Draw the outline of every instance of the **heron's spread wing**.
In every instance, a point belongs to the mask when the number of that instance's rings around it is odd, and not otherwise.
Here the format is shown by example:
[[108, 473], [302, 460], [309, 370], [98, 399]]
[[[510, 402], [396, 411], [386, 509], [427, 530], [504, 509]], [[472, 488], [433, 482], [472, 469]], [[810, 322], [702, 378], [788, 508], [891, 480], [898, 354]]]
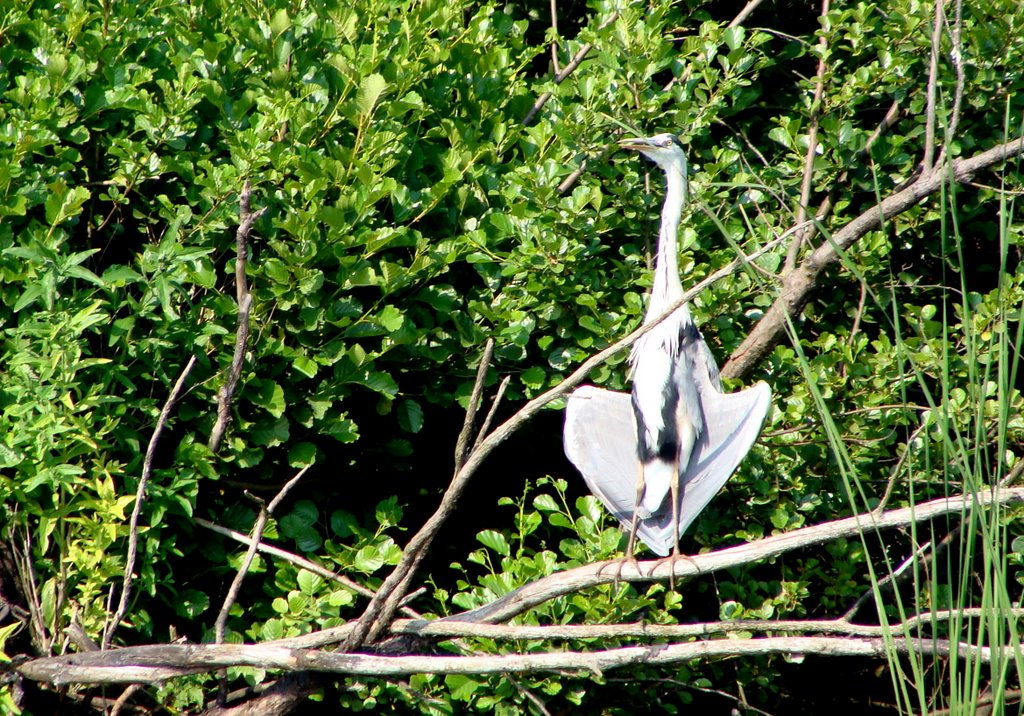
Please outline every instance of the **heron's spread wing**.
[[639, 465], [636, 449], [636, 430], [630, 394], [610, 391], [590, 386], [582, 386], [572, 393], [567, 404], [563, 437], [565, 453], [581, 473], [590, 490], [620, 522], [628, 528], [631, 523], [634, 507], [637, 472]]
[[[570, 396], [567, 407], [564, 440], [566, 454], [581, 473], [591, 491], [627, 529], [631, 525], [634, 507], [636, 478], [639, 463], [636, 453], [636, 430], [629, 394], [614, 392], [584, 385]], [[698, 384], [705, 426], [681, 475], [680, 535], [689, 526], [731, 475], [747, 453], [759, 434], [771, 400], [771, 392], [766, 384], [760, 383], [748, 389], [730, 394], [719, 393], [709, 374], [699, 370]], [[658, 512], [638, 523], [638, 536], [656, 553], [663, 556], [669, 553], [673, 545], [671, 506], [667, 504]]]

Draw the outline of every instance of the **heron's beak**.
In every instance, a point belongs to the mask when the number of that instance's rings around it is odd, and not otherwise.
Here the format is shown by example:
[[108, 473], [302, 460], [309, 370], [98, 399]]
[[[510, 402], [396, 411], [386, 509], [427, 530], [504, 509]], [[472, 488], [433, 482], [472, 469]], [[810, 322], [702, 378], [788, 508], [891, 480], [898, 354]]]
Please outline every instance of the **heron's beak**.
[[628, 149], [638, 151], [650, 150], [652, 147], [650, 140], [643, 138], [628, 138], [619, 140], [618, 144], [620, 148]]

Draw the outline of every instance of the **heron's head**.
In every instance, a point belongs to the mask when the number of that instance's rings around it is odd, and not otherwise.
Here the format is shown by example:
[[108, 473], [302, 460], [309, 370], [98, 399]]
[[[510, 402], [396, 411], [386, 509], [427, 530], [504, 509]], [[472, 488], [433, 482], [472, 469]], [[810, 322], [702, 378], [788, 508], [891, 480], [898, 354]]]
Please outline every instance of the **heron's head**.
[[624, 148], [638, 151], [661, 167], [665, 171], [675, 169], [685, 176], [687, 165], [686, 156], [681, 141], [675, 134], [664, 133], [645, 138], [633, 138], [620, 140], [619, 145]]

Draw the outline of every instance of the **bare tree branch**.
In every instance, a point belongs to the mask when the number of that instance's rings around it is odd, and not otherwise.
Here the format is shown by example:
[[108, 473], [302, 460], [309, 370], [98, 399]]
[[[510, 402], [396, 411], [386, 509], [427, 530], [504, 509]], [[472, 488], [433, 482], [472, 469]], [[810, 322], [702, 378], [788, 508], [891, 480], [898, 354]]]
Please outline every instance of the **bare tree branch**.
[[551, 23], [551, 27], [553, 35], [551, 45], [552, 68], [556, 74], [559, 73], [558, 42], [557, 0], [550, 0], [549, 4]]
[[129, 524], [128, 550], [119, 603], [116, 611], [104, 631], [101, 648], [108, 648], [114, 634], [127, 612], [133, 582], [138, 546], [138, 528], [142, 505], [144, 501], [146, 488], [151, 474], [156, 447], [171, 410], [183, 390], [185, 382], [197, 360], [193, 354], [188, 361], [178, 377], [161, 411], [148, 444]]
[[[962, 619], [986, 617], [987, 613], [983, 608], [960, 608], [924, 613], [885, 626], [852, 623], [845, 614], [839, 619], [817, 620], [741, 620], [687, 624], [652, 624], [642, 623], [602, 624], [519, 625], [467, 622], [444, 619], [397, 619], [392, 623], [390, 632], [395, 635], [406, 635], [438, 639], [451, 639], [457, 637], [483, 638], [497, 640], [571, 640], [625, 638], [656, 639], [710, 638], [727, 634], [746, 633], [827, 634], [866, 637], [926, 629], [934, 623], [945, 622], [955, 617]], [[293, 648], [316, 648], [338, 643], [352, 626], [347, 624], [299, 636], [271, 641], [263, 644]], [[1008, 615], [1024, 617], [1024, 608], [1009, 610]]]
[[[258, 551], [288, 562], [313, 573], [327, 580], [334, 581], [365, 597], [372, 597], [374, 592], [348, 577], [331, 571], [312, 561], [265, 542], [258, 542]], [[246, 545], [250, 545], [254, 542], [249, 536], [197, 517], [193, 519], [196, 524]]]
[[321, 679], [312, 674], [300, 672], [289, 674], [278, 680], [256, 697], [233, 706], [214, 706], [203, 712], [205, 716], [284, 716], [293, 712], [311, 695], [322, 688]]
[[117, 698], [114, 702], [109, 712], [110, 716], [119, 716], [127, 705], [127, 703], [132, 697], [136, 693], [142, 689], [142, 686], [138, 684], [131, 684]]
[[387, 677], [412, 674], [495, 674], [568, 670], [603, 671], [635, 664], [662, 665], [710, 658], [782, 654], [797, 655], [884, 657], [892, 651], [944, 657], [956, 653], [988, 664], [993, 658], [1013, 658], [1014, 649], [981, 647], [930, 638], [908, 639], [896, 636], [890, 638], [796, 637], [737, 638], [684, 643], [634, 646], [588, 652], [565, 651], [545, 653], [486, 656], [386, 656], [294, 649], [262, 645], [175, 645], [131, 647], [115, 650], [35, 659], [14, 667], [25, 678], [60, 685], [76, 683], [150, 683], [185, 674], [236, 666], [248, 666], [289, 672], [303, 671]]
[[791, 272], [785, 276], [777, 299], [722, 368], [722, 375], [727, 378], [741, 378], [749, 374], [785, 335], [787, 314], [795, 320], [799, 316], [817, 285], [818, 278], [823, 270], [838, 259], [840, 254], [870, 231], [878, 228], [885, 222], [935, 193], [945, 181], [965, 182], [972, 178], [974, 174], [1024, 152], [1024, 138], [1017, 138], [970, 157], [957, 159], [951, 163], [950, 171], [933, 170], [922, 174], [910, 185], [890, 195], [846, 224], [820, 245]]
[[[235, 602], [243, 581], [249, 570], [257, 552], [260, 541], [270, 516], [291, 489], [309, 469], [308, 465], [302, 469], [281, 488], [269, 505], [259, 500], [259, 514], [253, 528], [248, 549], [225, 596], [222, 606], [215, 622], [215, 632], [214, 643], [218, 644], [223, 643], [230, 609]], [[219, 706], [225, 706], [228, 690], [226, 671], [220, 674], [217, 702]]]
[[749, 0], [746, 4], [727, 26], [730, 28], [735, 27], [742, 24], [753, 11], [760, 5], [763, 0]]
[[215, 643], [223, 643], [228, 614], [237, 597], [238, 593], [258, 550], [267, 521], [291, 489], [305, 474], [309, 470], [308, 466], [302, 469], [283, 486], [269, 504], [265, 506], [261, 501], [259, 514], [253, 528], [246, 554], [229, 588], [215, 623]]
[[212, 452], [217, 452], [227, 428], [230, 417], [231, 402], [242, 372], [249, 333], [249, 319], [252, 301], [246, 278], [246, 266], [248, 251], [248, 238], [254, 224], [265, 211], [265, 207], [254, 212], [250, 209], [252, 189], [251, 183], [247, 178], [240, 195], [240, 221], [236, 234], [236, 251], [235, 270], [236, 298], [238, 306], [238, 316], [233, 356], [227, 379], [219, 391], [217, 399], [217, 417], [208, 442], [208, 446]]
[[477, 449], [482, 442], [485, 436], [489, 433], [491, 425], [496, 414], [501, 401], [510, 382], [510, 376], [506, 375], [501, 381], [493, 399], [491, 405], [474, 442], [473, 449]]
[[923, 521], [942, 515], [964, 511], [993, 504], [1018, 504], [1024, 501], [1024, 488], [1009, 488], [934, 500], [909, 507], [891, 510], [878, 515], [867, 513], [795, 530], [733, 547], [701, 554], [633, 563], [614, 560], [590, 564], [550, 575], [519, 588], [484, 606], [446, 618], [446, 620], [493, 623], [505, 621], [548, 600], [584, 589], [620, 581], [666, 580], [671, 573], [678, 582], [712, 572], [753, 563], [798, 549], [843, 537], [852, 537], [866, 530], [875, 531]]

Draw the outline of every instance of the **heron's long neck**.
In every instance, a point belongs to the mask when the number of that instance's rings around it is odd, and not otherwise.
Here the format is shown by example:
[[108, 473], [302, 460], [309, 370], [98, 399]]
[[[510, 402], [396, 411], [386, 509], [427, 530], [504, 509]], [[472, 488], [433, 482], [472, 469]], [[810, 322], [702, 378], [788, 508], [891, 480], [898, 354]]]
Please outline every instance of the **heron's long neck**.
[[667, 185], [665, 201], [663, 205], [652, 295], [647, 315], [648, 319], [656, 318], [671, 304], [678, 300], [683, 294], [682, 286], [679, 278], [678, 255], [678, 231], [682, 210], [687, 198], [687, 179], [677, 168], [668, 168], [666, 172]]

